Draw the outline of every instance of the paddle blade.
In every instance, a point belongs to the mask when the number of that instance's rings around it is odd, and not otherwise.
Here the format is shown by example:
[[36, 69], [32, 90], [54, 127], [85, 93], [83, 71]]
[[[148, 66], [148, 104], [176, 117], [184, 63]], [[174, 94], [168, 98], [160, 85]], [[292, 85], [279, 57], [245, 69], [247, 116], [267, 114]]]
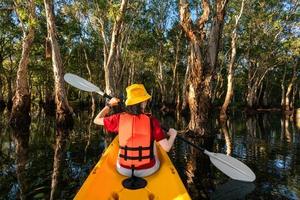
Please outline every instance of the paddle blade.
[[256, 178], [256, 177], [252, 170], [246, 165], [240, 161], [230, 156], [224, 154], [218, 153], [213, 153], [206, 150], [205, 149], [204, 153], [209, 156], [212, 163], [220, 170], [225, 174], [231, 178], [237, 180], [249, 182], [253, 182]]
[[71, 85], [81, 90], [83, 90], [89, 92], [96, 92], [100, 94], [100, 95], [104, 95], [104, 91], [103, 93], [98, 87], [86, 80], [76, 75], [70, 73], [66, 73], [64, 76], [64, 80]]

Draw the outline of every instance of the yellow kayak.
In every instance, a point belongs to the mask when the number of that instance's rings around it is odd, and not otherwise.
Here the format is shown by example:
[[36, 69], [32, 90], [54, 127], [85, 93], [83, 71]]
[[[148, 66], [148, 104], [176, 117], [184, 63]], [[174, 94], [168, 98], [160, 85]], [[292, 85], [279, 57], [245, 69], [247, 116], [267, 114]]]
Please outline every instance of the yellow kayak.
[[146, 187], [134, 190], [123, 188], [122, 181], [128, 177], [119, 174], [116, 169], [116, 162], [119, 148], [118, 145], [118, 137], [116, 137], [104, 153], [101, 158], [85, 181], [74, 199], [77, 200], [104, 200], [108, 199], [115, 200], [113, 199], [124, 200], [172, 200], [189, 200], [191, 199], [177, 172], [166, 152], [157, 144], [157, 151], [161, 164], [160, 169], [152, 175], [143, 178], [147, 181]]

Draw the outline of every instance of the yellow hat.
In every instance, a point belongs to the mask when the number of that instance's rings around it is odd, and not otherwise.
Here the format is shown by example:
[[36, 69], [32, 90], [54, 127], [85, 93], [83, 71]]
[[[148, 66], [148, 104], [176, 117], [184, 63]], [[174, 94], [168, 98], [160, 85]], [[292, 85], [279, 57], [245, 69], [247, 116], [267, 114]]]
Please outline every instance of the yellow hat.
[[127, 100], [125, 101], [125, 105], [128, 106], [143, 102], [151, 98], [151, 97], [147, 92], [143, 84], [132, 84], [126, 88], [127, 96]]

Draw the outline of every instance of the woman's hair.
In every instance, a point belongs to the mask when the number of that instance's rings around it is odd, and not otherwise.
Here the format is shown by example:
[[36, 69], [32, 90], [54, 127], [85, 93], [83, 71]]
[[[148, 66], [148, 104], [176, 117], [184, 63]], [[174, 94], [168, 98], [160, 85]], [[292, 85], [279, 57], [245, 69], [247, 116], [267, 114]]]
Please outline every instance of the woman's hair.
[[139, 115], [143, 113], [142, 111], [141, 104], [142, 103], [138, 103], [138, 104], [127, 106], [126, 107], [126, 112], [133, 115]]

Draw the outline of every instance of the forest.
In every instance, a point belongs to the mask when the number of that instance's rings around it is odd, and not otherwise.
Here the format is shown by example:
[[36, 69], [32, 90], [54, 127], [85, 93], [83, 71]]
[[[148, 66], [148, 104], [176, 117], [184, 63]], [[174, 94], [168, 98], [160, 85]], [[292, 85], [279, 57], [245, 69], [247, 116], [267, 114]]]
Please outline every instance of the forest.
[[5, 0], [1, 3], [0, 64], [0, 107], [12, 110], [12, 118], [18, 119], [18, 112], [24, 115], [30, 112], [30, 104], [37, 104], [49, 111], [55, 110], [59, 113], [67, 114], [70, 109], [68, 101], [79, 101], [94, 106], [98, 103], [93, 95], [81, 92], [64, 84], [62, 77], [65, 72], [70, 72], [81, 76], [96, 84], [113, 96], [124, 97], [125, 87], [133, 83], [142, 83], [151, 91], [153, 104], [159, 109], [169, 112], [180, 113], [186, 109], [190, 118], [189, 129], [203, 135], [208, 131], [206, 127], [210, 109], [215, 108], [220, 110], [220, 118], [227, 118], [228, 109], [235, 107], [249, 111], [261, 109], [278, 109], [291, 114], [300, 103], [299, 76], [299, 1], [256, 1], [235, 1], [219, 0], [214, 2], [206, 1], [132, 1], [69, 1], [13, 1]]
[[[277, 113], [290, 121], [300, 129], [300, 23], [299, 0], [174, 0], [140, 0], [136, 1], [122, 0], [1, 0], [0, 5], [0, 111], [8, 116], [9, 127], [13, 129], [16, 135], [29, 135], [32, 117], [38, 106], [45, 114], [55, 118], [56, 136], [64, 138], [68, 137], [68, 129], [73, 127], [77, 110], [88, 110], [91, 114], [92, 118], [105, 103], [105, 99], [94, 93], [85, 92], [72, 87], [64, 81], [64, 74], [73, 73], [93, 83], [109, 95], [122, 99], [126, 98], [126, 87], [134, 83], [143, 83], [152, 97], [150, 104], [151, 110], [155, 110], [161, 116], [170, 115], [178, 122], [183, 117], [187, 120], [187, 124], [181, 128], [195, 136], [213, 136], [216, 131], [212, 128], [211, 121], [217, 115], [218, 124], [223, 128], [236, 110], [248, 116], [252, 116], [258, 113]], [[56, 148], [55, 156], [61, 150]]]

